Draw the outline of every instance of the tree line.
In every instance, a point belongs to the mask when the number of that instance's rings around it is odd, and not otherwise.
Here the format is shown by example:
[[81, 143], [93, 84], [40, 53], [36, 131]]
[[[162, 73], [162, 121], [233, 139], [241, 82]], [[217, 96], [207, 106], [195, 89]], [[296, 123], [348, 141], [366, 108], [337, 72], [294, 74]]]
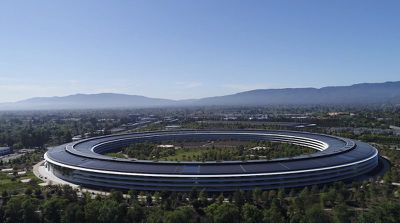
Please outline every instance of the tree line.
[[238, 222], [271, 222], [276, 223], [293, 222], [369, 222], [377, 222], [394, 223], [400, 221], [399, 211], [400, 207], [399, 190], [388, 182], [376, 183], [374, 180], [362, 183], [354, 183], [350, 187], [340, 182], [329, 186], [317, 187], [306, 187], [300, 190], [274, 190], [264, 191], [257, 189], [250, 191], [238, 191], [227, 194], [209, 194], [204, 191], [193, 190], [187, 193], [161, 192], [141, 192], [130, 190], [125, 197], [120, 191], [111, 191], [109, 195], [96, 195], [88, 193], [80, 193], [68, 186], [47, 186], [43, 188], [27, 189], [25, 193], [12, 196], [6, 191], [2, 192], [0, 210], [0, 222], [10, 223], [27, 222], [31, 223], [54, 222], [73, 223], [86, 222], [102, 222], [106, 223], [119, 222], [158, 222], [162, 223], [197, 222], [233, 223]]

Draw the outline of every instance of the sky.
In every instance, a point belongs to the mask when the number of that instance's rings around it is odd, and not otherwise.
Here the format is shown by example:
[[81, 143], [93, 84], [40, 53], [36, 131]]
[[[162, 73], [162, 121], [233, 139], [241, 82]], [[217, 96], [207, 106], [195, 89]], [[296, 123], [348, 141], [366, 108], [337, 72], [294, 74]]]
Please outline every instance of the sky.
[[400, 1], [338, 0], [279, 0], [249, 1], [224, 0], [139, 1], [129, 0], [110, 1], [92, 0], [44, 1], [1, 0], [0, 5], [0, 102], [16, 101], [36, 96], [61, 96], [79, 93], [113, 92], [172, 99], [185, 99], [229, 94], [253, 89], [297, 87], [319, 87], [371, 82], [400, 81]]

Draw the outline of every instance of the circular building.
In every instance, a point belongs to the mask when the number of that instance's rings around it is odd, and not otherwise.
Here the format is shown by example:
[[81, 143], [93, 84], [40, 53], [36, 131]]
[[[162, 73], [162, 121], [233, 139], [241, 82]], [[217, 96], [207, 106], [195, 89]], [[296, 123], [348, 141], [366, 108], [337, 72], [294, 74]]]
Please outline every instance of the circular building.
[[[48, 151], [44, 156], [47, 170], [52, 172], [57, 177], [72, 183], [92, 188], [133, 190], [170, 191], [190, 191], [194, 189], [219, 192], [240, 190], [289, 188], [328, 183], [339, 181], [349, 181], [362, 176], [374, 170], [378, 165], [379, 156], [377, 150], [368, 144], [358, 141], [326, 135], [303, 132], [285, 131], [250, 130], [233, 130], [225, 131], [192, 130], [188, 131], [168, 131], [137, 133], [105, 136], [87, 139], [56, 147]], [[101, 155], [107, 152], [115, 151], [134, 143], [149, 142], [177, 141], [175, 140], [225, 140], [248, 141], [263, 141], [287, 143], [308, 147], [317, 150], [313, 154], [269, 160], [184, 162], [140, 160], [117, 158]]]

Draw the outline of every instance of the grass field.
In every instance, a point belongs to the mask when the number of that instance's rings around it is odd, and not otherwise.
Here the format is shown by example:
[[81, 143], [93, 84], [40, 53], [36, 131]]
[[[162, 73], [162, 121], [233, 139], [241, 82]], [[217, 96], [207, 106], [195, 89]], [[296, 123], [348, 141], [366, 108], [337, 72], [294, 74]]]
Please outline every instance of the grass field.
[[200, 149], [190, 149], [184, 150], [180, 149], [176, 151], [175, 155], [173, 155], [161, 158], [161, 160], [176, 161], [184, 161], [195, 160], [194, 157], [199, 156], [204, 152]]
[[111, 152], [109, 153], [105, 153], [104, 155], [113, 157], [118, 158], [127, 158], [127, 156], [121, 153], [117, 153]]
[[[308, 148], [291, 144], [270, 142], [248, 142], [232, 140], [226, 140], [224, 141], [183, 141], [169, 142], [149, 143], [149, 142], [133, 144], [125, 148], [118, 152], [105, 153], [104, 155], [117, 158], [129, 158], [164, 161], [220, 161], [235, 160], [239, 161], [267, 159], [267, 160], [285, 157], [291, 157], [299, 155], [309, 154], [315, 152], [315, 150]], [[171, 147], [160, 147], [160, 145], [174, 145]]]
[[[23, 176], [19, 176], [9, 175], [6, 173], [0, 173], [0, 193], [6, 190], [6, 191], [11, 192], [13, 191], [18, 192], [22, 192], [27, 188], [33, 188], [38, 186], [38, 184], [42, 182], [41, 180], [37, 179], [31, 171], [29, 171]], [[31, 179], [31, 182], [27, 183], [23, 183], [20, 181], [24, 179]]]

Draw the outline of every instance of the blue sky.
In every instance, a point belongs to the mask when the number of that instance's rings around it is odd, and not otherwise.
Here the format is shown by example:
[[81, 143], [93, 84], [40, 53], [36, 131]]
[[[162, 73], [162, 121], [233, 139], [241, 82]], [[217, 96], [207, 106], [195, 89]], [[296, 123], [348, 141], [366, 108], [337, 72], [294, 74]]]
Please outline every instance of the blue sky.
[[226, 94], [258, 88], [307, 87], [320, 87], [330, 85], [346, 85], [362, 82], [379, 82], [400, 80], [400, 1], [330, 1], [326, 0], [270, 1], [222, 1], [218, 0], [184, 1], [88, 1], [30, 1], [6, 0], [0, 2], [0, 102], [13, 101], [36, 96], [59, 96], [77, 93], [116, 92], [174, 99], [195, 98]]

